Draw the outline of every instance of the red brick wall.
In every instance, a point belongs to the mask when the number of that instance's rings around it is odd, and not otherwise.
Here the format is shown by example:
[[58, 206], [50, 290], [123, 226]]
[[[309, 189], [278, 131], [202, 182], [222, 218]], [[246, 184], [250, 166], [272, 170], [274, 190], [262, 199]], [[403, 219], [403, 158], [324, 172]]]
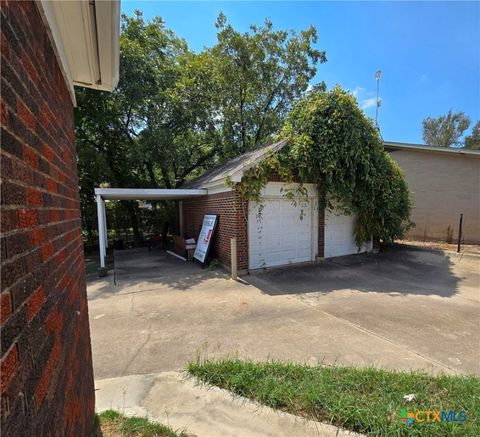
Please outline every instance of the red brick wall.
[[212, 242], [211, 255], [217, 258], [225, 267], [230, 268], [231, 262], [230, 239], [236, 236], [237, 242], [237, 264], [238, 270], [246, 270], [248, 267], [248, 249], [247, 222], [245, 216], [248, 214], [246, 202], [241, 202], [236, 194], [232, 191], [183, 201], [183, 213], [184, 233], [185, 237], [192, 237], [197, 239], [200, 231], [204, 214], [216, 214], [219, 216], [216, 231]]
[[2, 436], [51, 436], [90, 435], [94, 409], [94, 389], [82, 245], [76, 155], [74, 143], [73, 108], [68, 91], [37, 8], [33, 2], [2, 1], [1, 8], [1, 174], [2, 178], [1, 195], [1, 256], [2, 270], [1, 293], [1, 384]]

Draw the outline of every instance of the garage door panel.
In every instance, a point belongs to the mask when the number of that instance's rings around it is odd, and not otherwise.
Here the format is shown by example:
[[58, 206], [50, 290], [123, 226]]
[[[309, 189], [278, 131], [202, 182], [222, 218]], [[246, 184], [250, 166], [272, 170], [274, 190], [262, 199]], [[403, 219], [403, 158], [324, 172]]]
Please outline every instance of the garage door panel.
[[326, 258], [330, 257], [354, 254], [361, 252], [369, 251], [373, 248], [371, 242], [363, 246], [359, 249], [355, 241], [354, 232], [354, 228], [355, 220], [354, 216], [341, 214], [337, 211], [333, 211], [325, 210], [325, 232], [324, 241], [325, 243], [324, 254]]
[[269, 199], [264, 202], [260, 221], [257, 216], [259, 210], [258, 205], [251, 205], [249, 213], [249, 268], [254, 269], [259, 268], [285, 265], [308, 261], [312, 260], [312, 211], [311, 202], [299, 202], [295, 205], [289, 200], [282, 197]]

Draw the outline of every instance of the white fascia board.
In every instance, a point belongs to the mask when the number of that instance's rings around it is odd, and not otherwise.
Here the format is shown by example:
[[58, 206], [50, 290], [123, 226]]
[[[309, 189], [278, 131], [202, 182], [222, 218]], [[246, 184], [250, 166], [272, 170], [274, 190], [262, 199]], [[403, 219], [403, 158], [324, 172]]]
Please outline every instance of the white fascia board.
[[36, 2], [47, 30], [71, 97], [73, 103], [76, 104], [74, 86], [86, 87], [106, 91], [113, 91], [119, 81], [119, 48], [120, 26], [120, 4], [118, 0], [91, 1], [75, 0], [65, 2], [61, 1], [37, 0]]
[[[250, 161], [245, 162], [241, 167], [232, 172], [230, 176], [230, 180], [233, 182], [241, 182], [242, 179], [245, 172], [249, 170], [262, 162], [262, 160], [258, 162], [259, 161], [248, 160]], [[270, 156], [270, 155], [263, 157], [266, 158]]]
[[110, 91], [114, 90], [118, 83], [119, 79], [119, 66], [120, 22], [120, 1], [97, 1], [95, 5], [97, 28], [98, 49], [101, 79], [97, 89]]
[[242, 179], [244, 174], [244, 171], [248, 169], [244, 168], [243, 168], [241, 169], [236, 171], [230, 176], [230, 180], [237, 183], [241, 182]]
[[39, 11], [51, 43], [53, 49], [58, 61], [58, 63], [71, 98], [73, 105], [76, 106], [75, 90], [74, 92], [72, 75], [61, 36], [54, 10], [54, 2], [45, 0], [40, 0], [35, 2]]
[[207, 189], [151, 189], [129, 188], [95, 188], [95, 194], [100, 196], [105, 200], [170, 200], [187, 199], [187, 198], [203, 196], [207, 195]]
[[233, 188], [228, 186], [224, 183], [216, 182], [217, 183], [212, 183], [203, 185], [203, 187], [207, 190], [209, 195], [216, 194], [233, 191]]
[[[220, 178], [222, 179], [218, 179], [211, 181], [210, 181], [201, 185], [201, 188], [204, 189], [208, 190], [208, 194], [217, 194], [219, 193], [233, 191], [233, 188], [227, 185], [225, 182], [224, 178]], [[237, 181], [232, 181], [235, 182]]]

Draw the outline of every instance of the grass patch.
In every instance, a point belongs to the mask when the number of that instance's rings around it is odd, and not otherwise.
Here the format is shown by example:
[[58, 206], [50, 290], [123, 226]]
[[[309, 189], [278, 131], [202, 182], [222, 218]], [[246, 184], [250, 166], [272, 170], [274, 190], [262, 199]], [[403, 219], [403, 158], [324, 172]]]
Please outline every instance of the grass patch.
[[86, 255], [85, 260], [85, 273], [88, 275], [98, 273], [100, 266], [99, 260], [98, 256], [93, 257], [91, 256], [87, 257]]
[[[186, 370], [203, 382], [223, 388], [259, 403], [297, 415], [342, 427], [349, 430], [375, 436], [480, 436], [480, 379], [473, 376], [433, 376], [419, 372], [395, 372], [372, 368], [312, 367], [294, 364], [275, 362], [257, 363], [235, 359], [217, 361], [190, 362]], [[415, 422], [407, 427], [400, 419], [404, 409], [410, 412], [423, 411], [465, 411], [468, 418], [466, 422]], [[402, 396], [415, 393], [414, 402], [407, 402]]]
[[95, 430], [94, 437], [182, 437], [189, 437], [184, 431], [179, 433], [173, 430], [169, 427], [162, 424], [152, 422], [145, 418], [137, 417], [127, 417], [113, 410], [107, 410], [95, 416]]

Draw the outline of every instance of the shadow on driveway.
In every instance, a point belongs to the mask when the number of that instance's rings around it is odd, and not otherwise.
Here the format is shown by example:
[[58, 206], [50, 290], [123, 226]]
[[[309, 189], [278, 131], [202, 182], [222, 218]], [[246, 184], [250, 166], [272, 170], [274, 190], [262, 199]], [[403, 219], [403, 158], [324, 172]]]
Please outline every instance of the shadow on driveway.
[[453, 296], [458, 290], [459, 279], [453, 272], [454, 261], [444, 252], [412, 249], [399, 246], [395, 246], [385, 252], [378, 254], [364, 254], [328, 259], [316, 264], [271, 270], [257, 273], [247, 277], [247, 281], [269, 295], [295, 295], [307, 293], [322, 293], [326, 294], [338, 290], [353, 290], [367, 293], [371, 292], [406, 295], [437, 295], [443, 297]]
[[113, 270], [109, 270], [109, 276], [102, 278], [92, 276], [87, 279], [89, 290], [89, 300], [109, 297], [115, 295], [143, 292], [154, 289], [165, 288], [181, 291], [189, 290], [207, 280], [216, 279], [226, 279], [230, 276], [220, 268], [212, 270], [207, 268], [203, 269], [199, 263], [186, 262], [168, 254], [163, 250], [155, 249], [149, 252], [147, 248], [125, 249], [115, 253], [116, 278], [117, 286], [113, 282]]

